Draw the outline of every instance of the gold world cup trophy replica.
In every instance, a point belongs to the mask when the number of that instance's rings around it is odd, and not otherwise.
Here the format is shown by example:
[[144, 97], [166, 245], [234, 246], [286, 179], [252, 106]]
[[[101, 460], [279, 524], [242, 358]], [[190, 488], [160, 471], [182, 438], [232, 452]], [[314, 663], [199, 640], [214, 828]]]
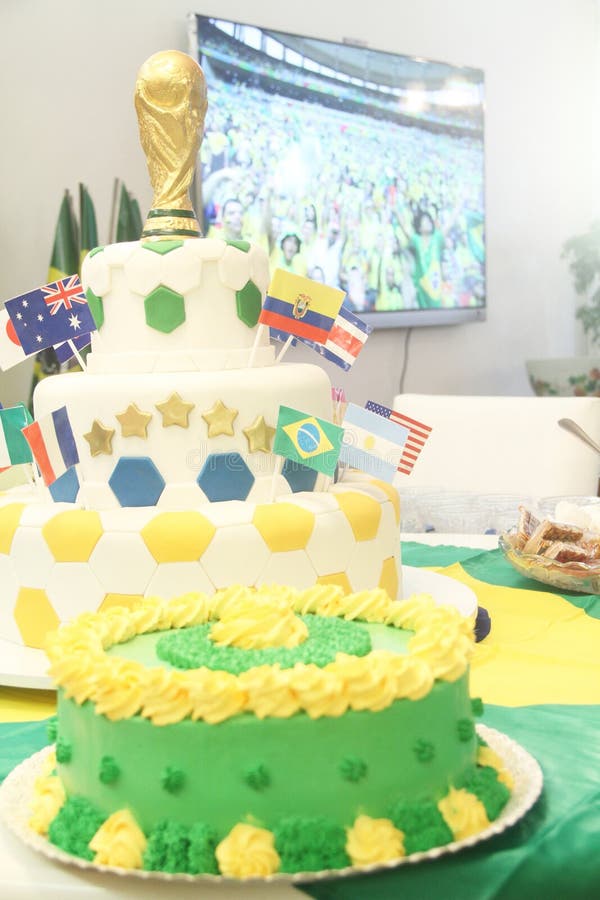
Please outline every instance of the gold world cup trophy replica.
[[154, 193], [153, 202], [142, 233], [144, 239], [161, 240], [201, 237], [201, 231], [189, 195], [196, 160], [202, 137], [207, 103], [205, 78], [199, 64], [187, 54], [177, 51], [162, 51], [151, 56], [142, 66], [138, 74], [135, 89], [135, 105], [138, 118], [141, 144], [146, 157], [150, 179]]

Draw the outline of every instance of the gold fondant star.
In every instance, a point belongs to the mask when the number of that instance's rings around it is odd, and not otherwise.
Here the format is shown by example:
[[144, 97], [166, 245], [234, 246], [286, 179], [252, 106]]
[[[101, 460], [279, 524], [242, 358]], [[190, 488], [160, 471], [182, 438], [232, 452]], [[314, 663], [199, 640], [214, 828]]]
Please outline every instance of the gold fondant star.
[[152, 414], [143, 412], [137, 407], [135, 403], [130, 403], [126, 410], [115, 416], [121, 425], [121, 432], [123, 437], [138, 436], [147, 440], [147, 428], [152, 418]]
[[196, 404], [184, 402], [178, 393], [174, 392], [167, 400], [156, 405], [162, 416], [162, 423], [164, 428], [173, 425], [177, 425], [184, 428], [189, 428], [188, 416]]
[[238, 414], [238, 410], [232, 408], [228, 408], [221, 400], [217, 400], [211, 409], [201, 414], [202, 418], [208, 423], [208, 437], [211, 438], [223, 434], [233, 436], [234, 432], [233, 422]]
[[260, 414], [255, 420], [253, 424], [243, 430], [248, 442], [249, 452], [253, 453], [259, 451], [266, 452], [270, 452], [271, 448], [271, 443], [277, 429], [268, 425], [265, 421], [264, 417]]
[[102, 454], [111, 455], [113, 451], [112, 446], [112, 439], [116, 431], [103, 425], [99, 420], [95, 419], [90, 432], [84, 434], [84, 438], [89, 444], [92, 457]]

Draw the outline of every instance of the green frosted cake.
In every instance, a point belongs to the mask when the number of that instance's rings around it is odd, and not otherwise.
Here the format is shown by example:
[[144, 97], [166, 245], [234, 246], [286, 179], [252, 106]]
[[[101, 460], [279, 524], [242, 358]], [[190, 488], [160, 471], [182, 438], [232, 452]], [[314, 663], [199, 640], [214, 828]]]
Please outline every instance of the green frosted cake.
[[236, 586], [211, 596], [191, 594], [169, 601], [146, 599], [132, 609], [114, 607], [102, 613], [85, 614], [53, 634], [48, 647], [52, 675], [59, 688], [55, 762], [37, 782], [32, 807], [32, 827], [69, 852], [103, 864], [177, 872], [221, 874], [238, 877], [361, 866], [393, 859], [476, 834], [499, 815], [510, 794], [510, 778], [497, 755], [479, 740], [473, 722], [478, 709], [468, 692], [468, 661], [473, 645], [471, 624], [450, 607], [438, 607], [426, 596], [393, 603], [382, 589], [347, 595], [338, 586], [325, 585], [299, 591], [278, 585], [257, 590]]

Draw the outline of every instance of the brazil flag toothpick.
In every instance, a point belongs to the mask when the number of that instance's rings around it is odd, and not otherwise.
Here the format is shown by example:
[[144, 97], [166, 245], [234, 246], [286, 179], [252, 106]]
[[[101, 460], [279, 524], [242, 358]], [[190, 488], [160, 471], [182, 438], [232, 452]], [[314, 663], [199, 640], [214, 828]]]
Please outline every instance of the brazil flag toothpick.
[[274, 453], [300, 463], [329, 476], [333, 476], [340, 452], [344, 429], [331, 423], [297, 410], [284, 406], [280, 406], [276, 433], [273, 446]]

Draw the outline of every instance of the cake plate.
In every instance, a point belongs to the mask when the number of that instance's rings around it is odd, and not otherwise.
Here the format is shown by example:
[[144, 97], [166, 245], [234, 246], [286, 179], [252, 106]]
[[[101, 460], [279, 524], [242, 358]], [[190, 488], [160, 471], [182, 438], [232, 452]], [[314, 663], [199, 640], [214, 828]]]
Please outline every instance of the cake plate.
[[97, 864], [66, 853], [29, 828], [29, 804], [36, 778], [43, 772], [46, 758], [54, 747], [47, 747], [28, 758], [11, 772], [0, 787], [0, 814], [9, 829], [28, 846], [49, 859], [83, 870], [101, 872], [121, 876], [125, 887], [127, 878], [144, 879], [158, 881], [198, 882], [207, 884], [236, 885], [260, 884], [264, 886], [285, 883], [302, 883], [367, 874], [393, 869], [405, 865], [416, 864], [458, 852], [500, 834], [520, 820], [532, 807], [540, 795], [543, 783], [542, 771], [534, 757], [520, 745], [501, 732], [479, 724], [476, 731], [501, 758], [514, 779], [514, 789], [506, 806], [498, 818], [479, 834], [435, 848], [383, 863], [361, 867], [351, 866], [341, 869], [294, 873], [278, 873], [262, 878], [254, 877], [243, 880], [208, 874], [194, 875], [125, 869]]
[[[438, 605], [453, 605], [463, 616], [474, 618], [477, 612], [477, 597], [471, 588], [447, 576], [418, 567], [402, 566], [403, 593], [405, 597], [418, 593], [430, 594]], [[47, 674], [48, 660], [44, 651], [22, 646], [0, 638], [0, 685], [33, 689], [53, 690], [53, 683]]]

